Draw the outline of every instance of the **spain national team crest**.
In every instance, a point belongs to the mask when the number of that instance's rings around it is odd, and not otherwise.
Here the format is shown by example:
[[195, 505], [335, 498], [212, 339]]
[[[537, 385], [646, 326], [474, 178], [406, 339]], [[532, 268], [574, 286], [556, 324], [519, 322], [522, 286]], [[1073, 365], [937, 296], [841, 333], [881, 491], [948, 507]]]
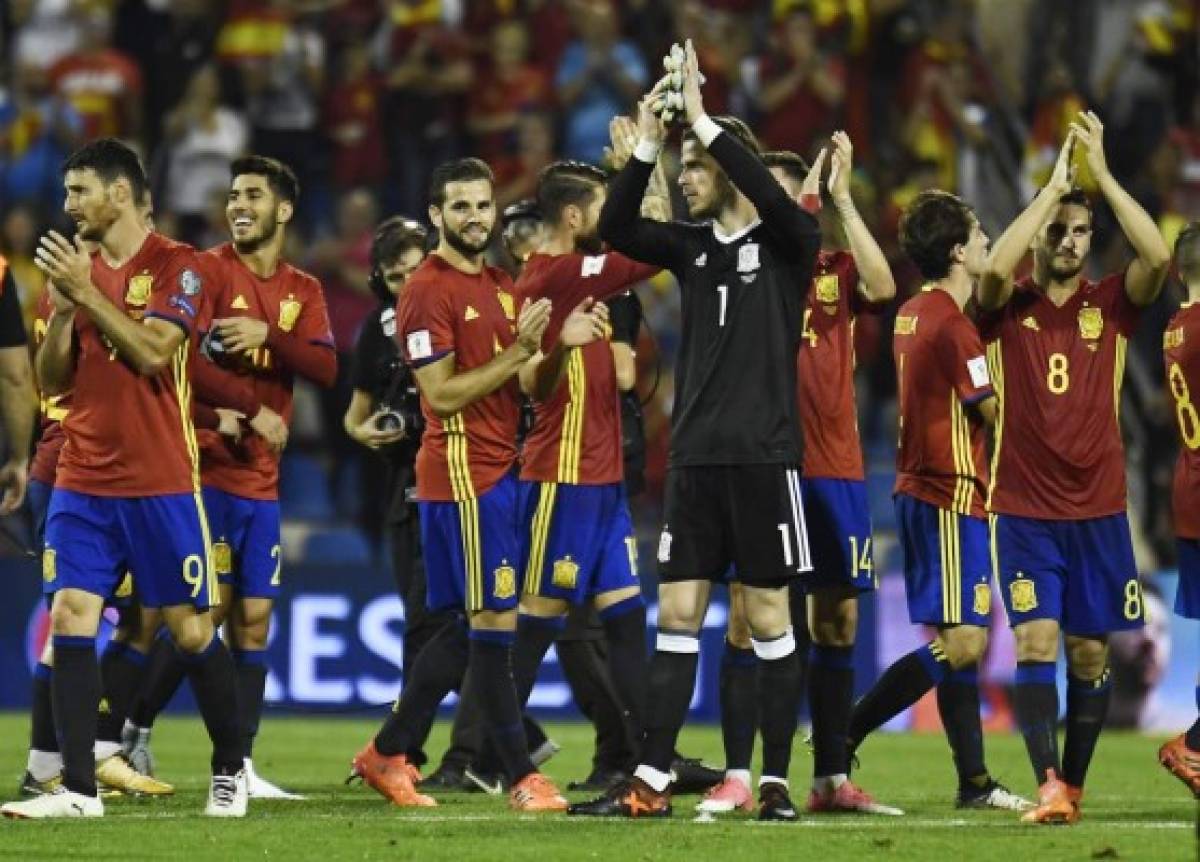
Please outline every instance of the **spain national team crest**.
[[1103, 330], [1103, 319], [1101, 309], [1095, 307], [1085, 306], [1080, 309], [1078, 316], [1079, 328], [1081, 337], [1088, 340], [1094, 340], [1100, 338]]
[[579, 565], [568, 557], [554, 562], [552, 574], [552, 584], [556, 587], [569, 590], [576, 588]]
[[991, 592], [990, 585], [986, 582], [974, 585], [973, 604], [973, 609], [974, 613], [981, 616], [985, 616], [990, 613], [991, 605]]
[[512, 598], [516, 593], [516, 571], [512, 566], [502, 565], [495, 570], [493, 576], [493, 594], [496, 599], [505, 599]]
[[125, 298], [125, 304], [133, 306], [144, 306], [148, 303], [153, 287], [153, 276], [144, 273], [130, 277]]
[[509, 293], [498, 289], [497, 296], [505, 315], [508, 320], [515, 320], [515, 304], [513, 296]]
[[1021, 613], [1029, 612], [1037, 607], [1037, 601], [1035, 585], [1032, 580], [1020, 576], [1010, 584], [1010, 595], [1013, 612]]
[[50, 548], [45, 548], [42, 557], [42, 574], [44, 582], [49, 583], [53, 582], [56, 578], [56, 553], [54, 549]]
[[815, 292], [817, 301], [822, 304], [837, 304], [839, 296], [839, 280], [837, 275], [832, 274], [818, 276], [815, 281]]
[[232, 553], [230, 545], [224, 541], [219, 541], [212, 544], [212, 556], [214, 569], [218, 575], [229, 574], [232, 572]]
[[301, 312], [302, 304], [291, 295], [280, 301], [278, 325], [281, 330], [285, 332], [290, 332], [294, 327]]

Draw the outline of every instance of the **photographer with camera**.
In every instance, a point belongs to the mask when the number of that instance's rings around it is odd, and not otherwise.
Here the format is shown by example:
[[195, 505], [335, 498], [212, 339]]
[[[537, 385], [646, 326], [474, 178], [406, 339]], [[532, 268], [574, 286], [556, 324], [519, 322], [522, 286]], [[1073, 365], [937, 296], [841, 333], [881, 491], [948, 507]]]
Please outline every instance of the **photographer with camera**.
[[415, 460], [423, 427], [417, 388], [411, 369], [405, 364], [395, 340], [395, 302], [409, 276], [425, 258], [428, 236], [426, 228], [413, 220], [395, 216], [379, 224], [371, 249], [370, 287], [380, 304], [366, 319], [356, 345], [352, 373], [352, 398], [342, 421], [350, 438], [374, 451], [383, 463], [384, 471], [373, 471], [383, 476], [383, 521], [390, 547], [393, 575], [406, 612], [403, 671], [406, 681], [417, 654], [449, 617], [444, 613], [432, 614], [426, 608], [426, 581], [421, 557], [417, 509], [410, 496], [415, 483]]

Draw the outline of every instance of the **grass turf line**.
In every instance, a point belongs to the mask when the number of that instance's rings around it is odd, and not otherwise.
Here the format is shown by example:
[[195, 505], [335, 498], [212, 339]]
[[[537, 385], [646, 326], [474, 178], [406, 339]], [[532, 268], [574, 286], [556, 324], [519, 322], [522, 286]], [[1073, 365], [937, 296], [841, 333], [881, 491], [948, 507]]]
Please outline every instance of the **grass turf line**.
[[[939, 735], [882, 735], [867, 742], [856, 778], [881, 800], [905, 808], [905, 818], [845, 816], [804, 817], [800, 824], [760, 824], [738, 815], [711, 823], [691, 823], [694, 797], [679, 797], [672, 821], [642, 822], [579, 820], [558, 816], [516, 816], [507, 811], [504, 798], [472, 794], [441, 794], [439, 808], [404, 811], [388, 806], [368, 788], [342, 786], [351, 756], [376, 729], [375, 720], [266, 717], [257, 747], [256, 768], [267, 778], [310, 797], [306, 802], [256, 802], [245, 821], [212, 821], [201, 816], [207, 784], [208, 743], [198, 718], [163, 718], [152, 743], [162, 778], [176, 784], [178, 795], [168, 800], [110, 800], [103, 820], [43, 823], [0, 821], [0, 860], [111, 859], [115, 860], [366, 859], [472, 860], [511, 859], [730, 860], [819, 859], [961, 860], [1074, 859], [1188, 860], [1198, 858], [1195, 832], [1196, 802], [1154, 762], [1158, 739], [1108, 732], [1102, 739], [1089, 779], [1082, 824], [1067, 828], [1026, 827], [1012, 813], [959, 811], [952, 806], [954, 779], [947, 746]], [[592, 730], [582, 724], [554, 724], [548, 729], [564, 749], [545, 768], [561, 785], [584, 776], [590, 765]], [[1032, 794], [1032, 779], [1019, 736], [988, 736], [989, 763], [995, 775], [1019, 793]], [[13, 790], [23, 769], [27, 717], [0, 713], [0, 762]], [[701, 726], [686, 729], [680, 745], [685, 752], [719, 764], [721, 751], [717, 728]], [[802, 806], [812, 761], [798, 741], [793, 766], [794, 799]], [[448, 727], [439, 722], [430, 747], [436, 759], [444, 748]]]

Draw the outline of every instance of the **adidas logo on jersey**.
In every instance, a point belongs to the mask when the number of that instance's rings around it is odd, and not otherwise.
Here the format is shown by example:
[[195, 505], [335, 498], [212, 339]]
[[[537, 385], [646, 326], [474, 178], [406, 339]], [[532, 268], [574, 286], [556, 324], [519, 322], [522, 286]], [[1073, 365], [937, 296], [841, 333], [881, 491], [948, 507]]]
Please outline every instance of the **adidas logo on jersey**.
[[478, 312], [471, 306], [469, 305], [465, 308], [464, 319], [467, 321], [471, 321], [477, 319], [479, 316]]
[[242, 310], [248, 309], [248, 304], [245, 298], [240, 294], [231, 302], [231, 308]]
[[1022, 320], [1022, 326], [1030, 329], [1034, 331], [1040, 331], [1040, 328], [1035, 318], [1028, 316]]
[[707, 260], [707, 252], [702, 253], [695, 259], [694, 264], [697, 267], [705, 267]]

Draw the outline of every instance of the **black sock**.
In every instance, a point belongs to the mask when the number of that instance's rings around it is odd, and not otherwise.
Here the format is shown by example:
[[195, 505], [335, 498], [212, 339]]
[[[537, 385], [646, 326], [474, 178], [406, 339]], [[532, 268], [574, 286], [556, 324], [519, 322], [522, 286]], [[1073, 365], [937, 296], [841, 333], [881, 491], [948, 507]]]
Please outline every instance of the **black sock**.
[[1112, 683], [1110, 670], [1106, 667], [1098, 679], [1089, 681], [1081, 680], [1068, 672], [1067, 708], [1062, 756], [1063, 780], [1073, 786], [1082, 788], [1107, 714], [1111, 697]]
[[626, 721], [630, 727], [634, 739], [640, 739], [645, 715], [645, 692], [648, 662], [647, 653], [645, 604], [641, 594], [609, 606], [599, 613], [605, 630], [608, 649], [607, 660], [611, 679]]
[[772, 778], [786, 780], [789, 771], [792, 747], [797, 726], [800, 697], [800, 662], [791, 630], [771, 641], [755, 641], [755, 651], [758, 657], [758, 695], [761, 733], [763, 741], [762, 762], [762, 775], [764, 780]]
[[1185, 734], [1185, 744], [1193, 751], [1200, 751], [1200, 686], [1196, 686], [1195, 696], [1198, 715], [1197, 719]]
[[100, 706], [96, 741], [120, 744], [121, 732], [131, 704], [143, 680], [147, 662], [147, 656], [124, 643], [110, 641], [103, 652], [100, 662], [103, 695]]
[[466, 627], [460, 620], [445, 626], [425, 646], [418, 657], [396, 703], [374, 741], [377, 751], [386, 756], [402, 754], [407, 756], [423, 746], [436, 715], [438, 707], [447, 694], [463, 685], [468, 663], [468, 644]]
[[151, 728], [157, 717], [174, 696], [186, 676], [186, 667], [170, 638], [165, 632], [157, 638], [150, 651], [141, 689], [130, 710], [130, 717], [133, 724], [142, 728]]
[[927, 691], [940, 683], [950, 669], [939, 641], [935, 640], [901, 658], [888, 668], [872, 688], [853, 708], [850, 719], [848, 745], [856, 749], [866, 736], [917, 702]]
[[247, 759], [252, 758], [254, 740], [257, 734], [262, 714], [267, 674], [267, 668], [265, 662], [265, 650], [245, 650], [240, 649], [232, 651], [236, 669], [238, 694], [239, 722], [242, 731], [243, 755]]
[[853, 702], [854, 682], [853, 646], [838, 646], [814, 644], [810, 654], [810, 670], [808, 684], [814, 755], [813, 776], [820, 777], [847, 774], [849, 770], [847, 736]]
[[503, 765], [511, 786], [537, 770], [530, 760], [512, 668], [512, 648], [516, 634], [508, 632], [476, 629], [469, 632], [470, 658], [467, 672], [470, 678], [470, 685], [477, 694], [488, 735]]
[[982, 789], [987, 786], [989, 778], [985, 763], [977, 667], [972, 667], [950, 673], [937, 688], [937, 697], [939, 712], [952, 753], [957, 773], [960, 790]]
[[90, 796], [96, 795], [94, 746], [101, 693], [101, 679], [96, 657], [94, 637], [79, 637], [54, 635], [55, 664], [51, 685], [53, 710], [63, 759], [63, 785], [69, 790]]
[[39, 662], [36, 666], [33, 674], [30, 747], [32, 751], [55, 752], [60, 750], [55, 730], [51, 691], [53, 670], [49, 665]]
[[524, 707], [536, 682], [538, 672], [548, 650], [565, 628], [565, 617], [546, 618], [520, 614], [516, 636], [512, 649], [512, 672], [516, 687], [519, 704]]
[[673, 762], [678, 734], [685, 721], [694, 688], [698, 662], [699, 640], [695, 634], [660, 631], [656, 639], [656, 648], [648, 674], [646, 718], [641, 763], [661, 773], [668, 773]]
[[1014, 710], [1018, 725], [1023, 735], [1037, 785], [1046, 782], [1048, 771], [1057, 777], [1060, 773], [1057, 740], [1057, 721], [1059, 705], [1056, 684], [1056, 664], [1052, 662], [1018, 661], [1014, 682]]
[[750, 770], [754, 745], [758, 730], [757, 659], [752, 648], [744, 649], [737, 647], [726, 640], [719, 673], [719, 693], [722, 739], [725, 752], [725, 767], [729, 770]]
[[237, 693], [237, 675], [231, 654], [215, 632], [212, 639], [204, 650], [196, 654], [180, 653], [200, 711], [213, 746], [211, 763], [213, 775], [236, 775], [242, 768], [243, 764]]

